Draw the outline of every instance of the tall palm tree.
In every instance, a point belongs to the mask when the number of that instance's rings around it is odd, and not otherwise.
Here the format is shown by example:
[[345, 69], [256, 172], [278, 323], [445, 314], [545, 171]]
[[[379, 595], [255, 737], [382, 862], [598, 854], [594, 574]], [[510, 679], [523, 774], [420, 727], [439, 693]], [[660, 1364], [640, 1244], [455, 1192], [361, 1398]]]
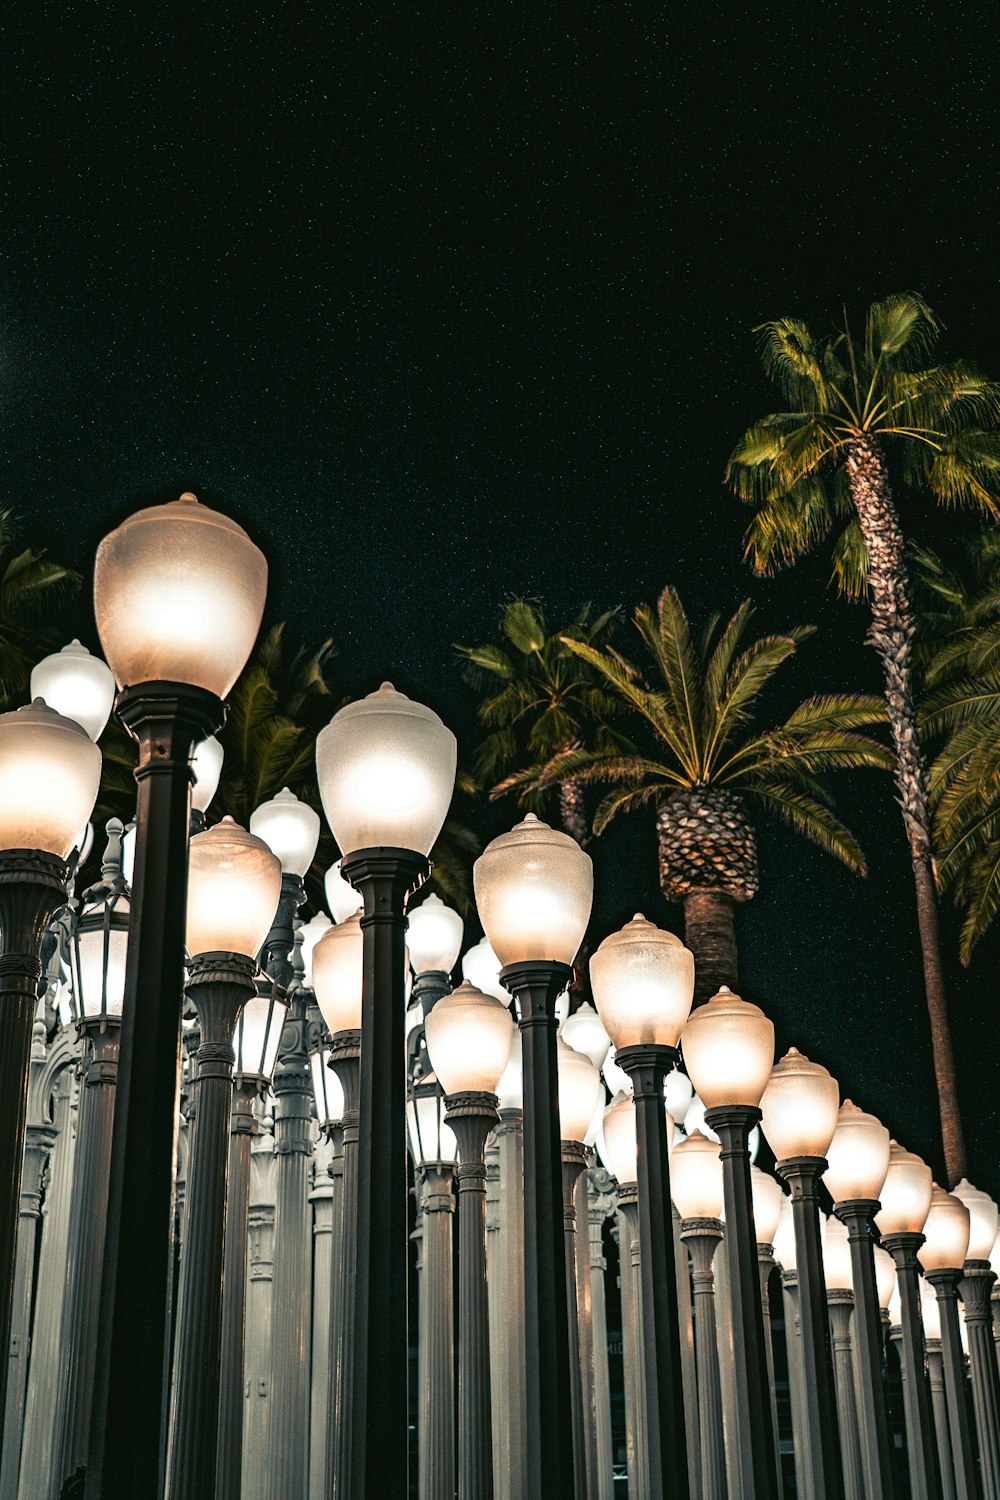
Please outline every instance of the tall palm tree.
[[540, 813], [555, 792], [561, 826], [583, 846], [589, 841], [590, 829], [582, 786], [574, 777], [563, 778], [553, 789], [539, 790], [537, 773], [555, 756], [575, 748], [611, 749], [620, 743], [610, 722], [619, 709], [586, 662], [575, 655], [567, 643], [574, 640], [595, 647], [607, 641], [618, 614], [615, 610], [594, 616], [588, 603], [567, 628], [552, 631], [539, 603], [517, 598], [504, 605], [500, 620], [500, 643], [455, 648], [465, 663], [465, 677], [481, 694], [477, 717], [489, 731], [476, 752], [473, 770], [479, 783], [489, 786], [493, 797], [516, 793], [523, 807]]
[[795, 562], [833, 534], [833, 581], [847, 596], [868, 598], [871, 612], [869, 639], [881, 658], [893, 744], [897, 756], [896, 779], [915, 881], [918, 920], [947, 1171], [952, 1183], [964, 1174], [964, 1151], [942, 961], [925, 764], [918, 735], [913, 675], [914, 617], [901, 525], [893, 495], [893, 479], [930, 492], [944, 506], [971, 506], [996, 516], [1000, 480], [1000, 389], [965, 362], [929, 363], [940, 325], [926, 303], [911, 291], [872, 303], [860, 341], [845, 328], [818, 340], [802, 320], [782, 317], [759, 328], [764, 366], [788, 406], [759, 420], [745, 433], [730, 457], [727, 476], [737, 494], [755, 510], [746, 535], [746, 553], [759, 573], [772, 573]]
[[19, 548], [19, 528], [10, 508], [0, 508], [0, 708], [12, 708], [22, 701], [33, 665], [49, 652], [65, 644], [66, 633], [56, 609], [79, 584], [79, 573], [51, 560], [42, 552], [30, 547]]
[[636, 724], [640, 746], [625, 753], [576, 750], [555, 758], [538, 778], [541, 790], [565, 776], [612, 785], [597, 810], [593, 829], [599, 834], [618, 813], [642, 806], [655, 807], [660, 885], [667, 900], [683, 904], [686, 941], [696, 957], [696, 1002], [739, 980], [734, 908], [754, 897], [760, 883], [752, 813], [753, 809], [776, 815], [860, 875], [866, 872], [865, 857], [854, 836], [833, 813], [826, 779], [830, 770], [862, 767], [892, 768], [892, 753], [863, 731], [886, 720], [881, 699], [855, 694], [810, 697], [783, 721], [765, 729], [755, 722], [767, 684], [813, 630], [802, 626], [782, 634], [748, 637], [753, 608], [746, 600], [724, 625], [715, 613], [696, 639], [676, 590], [667, 587], [654, 609], [640, 605], [633, 618], [650, 659], [651, 677], [617, 651], [566, 638], [569, 649], [594, 669]]

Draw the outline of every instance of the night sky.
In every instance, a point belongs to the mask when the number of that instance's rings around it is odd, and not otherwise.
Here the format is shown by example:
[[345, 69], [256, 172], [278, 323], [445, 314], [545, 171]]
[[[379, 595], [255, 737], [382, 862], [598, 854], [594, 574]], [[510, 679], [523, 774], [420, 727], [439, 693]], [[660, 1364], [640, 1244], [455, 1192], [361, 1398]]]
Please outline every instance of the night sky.
[[[879, 688], [877, 661], [863, 645], [866, 612], [829, 594], [825, 557], [778, 581], [754, 581], [741, 560], [742, 509], [720, 482], [726, 456], [743, 427], [776, 403], [760, 372], [750, 328], [770, 315], [800, 313], [825, 331], [845, 303], [859, 327], [870, 298], [907, 287], [922, 291], [947, 325], [943, 348], [1000, 375], [1000, 299], [996, 271], [995, 33], [984, 8], [884, 6], [859, 29], [855, 6], [671, 7], [332, 3], [186, 7], [15, 4], [8, 29], [0, 349], [5, 429], [3, 491], [33, 541], [86, 572], [100, 535], [136, 506], [191, 490], [237, 517], [266, 551], [273, 569], [269, 613], [305, 641], [335, 638], [339, 692], [367, 692], [385, 677], [438, 708], [471, 749], [475, 721], [450, 646], [489, 638], [505, 594], [541, 595], [554, 621], [585, 601], [630, 607], [672, 581], [696, 616], [754, 595], [763, 625], [819, 624], [774, 706], [825, 688]], [[741, 916], [743, 991], [767, 1006], [779, 1037], [829, 1065], [848, 1094], [939, 1167], [930, 1062], [908, 860], [888, 778], [845, 783], [839, 805], [871, 856], [865, 883], [784, 831], [761, 828], [762, 892]], [[999, 1196], [995, 973], [1000, 942], [988, 940], [971, 972], [960, 973], [948, 920], [955, 1035], [972, 1178]], [[637, 911], [677, 925], [657, 890], [651, 823], [639, 814], [597, 845], [596, 938]], [[900, 495], [907, 529], [940, 543], [970, 524]], [[87, 588], [69, 629], [94, 639]], [[482, 827], [495, 832], [514, 812], [490, 810]]]

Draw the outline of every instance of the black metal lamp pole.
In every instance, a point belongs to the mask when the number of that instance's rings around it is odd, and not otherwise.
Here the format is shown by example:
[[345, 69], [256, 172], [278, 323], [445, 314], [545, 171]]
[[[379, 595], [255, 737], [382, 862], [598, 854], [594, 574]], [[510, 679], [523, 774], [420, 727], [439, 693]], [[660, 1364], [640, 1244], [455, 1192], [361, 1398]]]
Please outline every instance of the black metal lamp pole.
[[453, 1128], [458, 1144], [459, 1160], [456, 1172], [459, 1234], [458, 1321], [458, 1393], [457, 1416], [458, 1480], [457, 1493], [461, 1500], [493, 1500], [493, 1471], [489, 1329], [486, 1270], [486, 1183], [485, 1146], [489, 1133], [499, 1120], [497, 1095], [484, 1091], [471, 1091], [445, 1096], [445, 1120]]
[[923, 1234], [916, 1232], [898, 1232], [881, 1236], [882, 1247], [892, 1255], [896, 1268], [901, 1310], [901, 1358], [909, 1472], [912, 1500], [941, 1500], [942, 1490], [938, 1464], [938, 1453], [924, 1369], [924, 1337], [921, 1313], [917, 1252], [924, 1241]]
[[558, 961], [523, 961], [503, 967], [499, 979], [517, 1001], [522, 1047], [524, 1183], [524, 1268], [527, 1431], [526, 1435], [525, 1500], [547, 1500], [574, 1494], [572, 1436], [570, 1347], [562, 1211], [562, 1179], [558, 1094], [555, 1001], [573, 979], [573, 969]]
[[113, 1136], [87, 1483], [88, 1500], [121, 1495], [155, 1497], [163, 1493], [164, 1437], [174, 1250], [174, 1159], [183, 978], [192, 751], [195, 745], [221, 727], [226, 713], [222, 700], [204, 689], [179, 683], [148, 682], [119, 694], [117, 716], [138, 743], [136, 838], [129, 941]]
[[958, 1307], [958, 1287], [964, 1273], [958, 1269], [933, 1269], [924, 1272], [925, 1278], [936, 1294], [941, 1327], [941, 1339], [955, 1489], [957, 1500], [976, 1500], [979, 1492], [975, 1449], [970, 1428], [965, 1390], [964, 1357], [961, 1342]]
[[722, 1225], [716, 1218], [684, 1219], [681, 1224], [681, 1237], [687, 1246], [691, 1258], [694, 1312], [694, 1324], [700, 1441], [701, 1500], [726, 1500], [727, 1486], [714, 1280], [713, 1261], [723, 1235]]
[[197, 1103], [187, 1174], [187, 1237], [181, 1267], [167, 1489], [170, 1500], [204, 1500], [206, 1476], [216, 1472], [222, 1335], [222, 1305], [229, 1141], [234, 1061], [233, 1035], [243, 1004], [255, 994], [255, 961], [239, 953], [201, 953], [190, 962], [188, 991], [197, 1008], [201, 1031], [195, 1084]]
[[363, 975], [357, 1192], [356, 1268], [353, 1280], [352, 1380], [350, 1390], [350, 1500], [378, 1500], [407, 1493], [408, 1447], [407, 1369], [408, 1365], [407, 1300], [407, 1158], [405, 1134], [406, 1065], [405, 1048], [405, 904], [407, 896], [429, 876], [430, 864], [425, 856], [404, 848], [380, 847], [355, 851], [342, 861], [342, 875], [362, 894]]
[[257, 1129], [253, 1106], [261, 1091], [255, 1078], [234, 1084], [231, 1107], [225, 1235], [220, 1380], [215, 1500], [239, 1500], [242, 1476], [246, 1278], [249, 1208], [251, 1140]]
[[855, 1304], [854, 1292], [846, 1289], [828, 1290], [827, 1298], [831, 1335], [831, 1348], [840, 1437], [845, 1500], [866, 1500], [865, 1472], [862, 1457], [858, 1418], [858, 1394], [856, 1390], [854, 1349], [851, 1333]]
[[637, 1175], [642, 1288], [642, 1353], [645, 1374], [646, 1418], [650, 1494], [658, 1495], [670, 1488], [678, 1500], [687, 1500], [690, 1490], [687, 1467], [676, 1275], [669, 1183], [669, 1158], [664, 1101], [664, 1081], [679, 1059], [678, 1049], [660, 1043], [619, 1048], [615, 1058], [633, 1083], [637, 1147]]
[[327, 1442], [327, 1474], [332, 1477], [332, 1491], [337, 1500], [346, 1500], [350, 1493], [351, 1454], [350, 1383], [353, 1367], [354, 1312], [353, 1305], [355, 1288], [361, 1034], [357, 1029], [334, 1033], [331, 1042], [329, 1066], [340, 1082], [344, 1096], [342, 1123], [342, 1215], [334, 1233], [340, 1233], [339, 1275], [331, 1290], [331, 1297], [339, 1297], [339, 1306], [331, 1306], [331, 1361]]
[[874, 1256], [873, 1219], [880, 1206], [876, 1200], [856, 1199], [835, 1203], [834, 1214], [848, 1229], [854, 1296], [853, 1342], [860, 1395], [861, 1429], [869, 1500], [891, 1500], [895, 1492], [890, 1438], [882, 1370], [882, 1335]]
[[775, 1466], [779, 1487], [781, 1483], [781, 1456], [777, 1396], [775, 1378], [773, 1340], [770, 1311], [769, 1288], [771, 1273], [775, 1270], [774, 1245], [757, 1241], [757, 1255], [763, 1330], [775, 1456]]
[[587, 1433], [584, 1415], [583, 1375], [581, 1361], [578, 1293], [577, 1286], [577, 1229], [576, 1186], [587, 1165], [588, 1151], [581, 1141], [563, 1140], [561, 1146], [564, 1234], [567, 1292], [567, 1311], [571, 1356], [571, 1406], [576, 1500], [587, 1500]]
[[777, 1173], [790, 1187], [799, 1291], [799, 1316], [805, 1385], [806, 1449], [803, 1460], [810, 1477], [813, 1500], [838, 1500], [843, 1490], [835, 1401], [829, 1352], [829, 1331], [819, 1214], [818, 1183], [828, 1164], [823, 1157], [800, 1156], [777, 1162]]
[[992, 1335], [991, 1294], [996, 1278], [989, 1261], [970, 1259], [965, 1262], [959, 1292], [964, 1305], [975, 1419], [979, 1446], [981, 1480], [985, 1500], [1000, 1500], [1000, 1378]]
[[730, 1500], [778, 1500], [779, 1490], [768, 1389], [768, 1371], [753, 1204], [748, 1143], [752, 1129], [761, 1120], [761, 1110], [750, 1105], [722, 1105], [706, 1111], [705, 1121], [719, 1137], [726, 1219], [725, 1250], [727, 1261], [735, 1374], [736, 1451], [740, 1492]]

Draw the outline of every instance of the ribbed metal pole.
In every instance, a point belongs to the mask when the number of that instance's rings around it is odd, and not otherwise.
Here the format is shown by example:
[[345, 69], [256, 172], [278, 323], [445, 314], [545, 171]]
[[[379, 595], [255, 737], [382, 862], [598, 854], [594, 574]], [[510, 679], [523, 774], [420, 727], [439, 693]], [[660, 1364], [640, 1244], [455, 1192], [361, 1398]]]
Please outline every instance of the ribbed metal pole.
[[682, 1237], [690, 1252], [693, 1274], [694, 1322], [700, 1434], [701, 1500], [725, 1500], [727, 1493], [726, 1458], [724, 1440], [713, 1264], [716, 1252], [723, 1239], [722, 1225], [717, 1219], [682, 1220]]
[[882, 1247], [892, 1255], [896, 1268], [901, 1310], [901, 1342], [900, 1346], [908, 1461], [912, 1500], [941, 1500], [945, 1489], [943, 1463], [939, 1464], [925, 1373], [924, 1346], [917, 1253], [925, 1238], [917, 1232], [882, 1235]]
[[962, 1273], [959, 1269], [939, 1269], [925, 1272], [925, 1279], [936, 1291], [941, 1327], [941, 1339], [950, 1440], [956, 1500], [976, 1500], [978, 1489], [976, 1456], [969, 1423], [965, 1385], [964, 1359], [960, 1335], [957, 1290]]
[[244, 1397], [244, 1371], [251, 1160], [252, 1141], [255, 1131], [254, 1105], [258, 1094], [257, 1083], [236, 1083], [231, 1104], [225, 1237], [219, 1411], [215, 1500], [240, 1500], [242, 1480]]
[[769, 1391], [771, 1410], [776, 1470], [781, 1482], [781, 1457], [778, 1412], [774, 1365], [773, 1335], [771, 1322], [769, 1288], [771, 1274], [775, 1267], [773, 1246], [758, 1241], [757, 1247], [758, 1265]]
[[991, 1304], [993, 1324], [993, 1336], [998, 1367], [1000, 1371], [1000, 1282], [994, 1288], [991, 1298]]
[[964, 1305], [974, 1409], [980, 1460], [980, 1474], [984, 1500], [1000, 1500], [1000, 1379], [993, 1340], [990, 1300], [996, 1277], [988, 1261], [966, 1260], [959, 1290]]
[[251, 1140], [248, 1270], [244, 1364], [245, 1405], [243, 1419], [242, 1472], [242, 1500], [266, 1500], [266, 1460], [271, 1407], [270, 1389], [274, 1243], [276, 1158], [274, 1152], [273, 1119], [269, 1112], [262, 1116], [260, 1133]]
[[624, 1364], [627, 1468], [629, 1500], [660, 1500], [650, 1492], [645, 1435], [645, 1385], [640, 1332], [643, 1312], [642, 1301], [641, 1254], [638, 1230], [638, 1188], [636, 1184], [627, 1184], [619, 1188], [618, 1198]]
[[525, 1356], [523, 1123], [522, 1110], [507, 1108], [500, 1111], [500, 1123], [494, 1128], [498, 1172], [497, 1231], [488, 1238], [491, 1337], [492, 1385], [495, 1412], [494, 1431], [494, 1477], [496, 1500], [520, 1500], [525, 1493], [527, 1408]]
[[590, 1285], [591, 1339], [593, 1362], [592, 1388], [596, 1442], [596, 1467], [589, 1492], [591, 1500], [614, 1500], [613, 1455], [605, 1277], [607, 1265], [604, 1249], [604, 1224], [615, 1211], [617, 1201], [614, 1180], [604, 1167], [589, 1167], [587, 1174], [588, 1233], [587, 1244]]
[[361, 1033], [355, 1029], [335, 1034], [331, 1040], [330, 1065], [341, 1085], [344, 1096], [344, 1110], [342, 1118], [342, 1208], [340, 1216], [339, 1273], [330, 1295], [339, 1298], [339, 1306], [331, 1315], [338, 1336], [331, 1342], [331, 1369], [329, 1390], [328, 1448], [327, 1471], [330, 1476], [333, 1500], [349, 1500], [351, 1464], [350, 1384], [353, 1365], [354, 1314], [353, 1307], [356, 1255], [360, 1065]]
[[428, 1165], [417, 1169], [420, 1241], [418, 1304], [418, 1500], [450, 1499], [455, 1493], [454, 1331], [452, 1296], [453, 1265], [452, 1248], [454, 1201], [452, 1189], [453, 1167]]
[[[699, 1420], [690, 1261], [687, 1248], [681, 1238], [681, 1218], [671, 1201], [671, 1216], [672, 1220], [683, 1392], [687, 1461], [692, 1493], [697, 1496], [701, 1488], [700, 1424]], [[717, 1294], [725, 1270], [724, 1261], [717, 1268]], [[723, 1336], [722, 1325], [719, 1321], [718, 1331], [721, 1340]], [[717, 1310], [721, 1311], [717, 1295]]]
[[790, 1403], [793, 1433], [793, 1449], [795, 1473], [795, 1493], [802, 1500], [811, 1500], [810, 1475], [805, 1456], [808, 1439], [805, 1409], [804, 1387], [806, 1379], [802, 1354], [801, 1329], [799, 1314], [799, 1293], [797, 1272], [782, 1270], [782, 1280], [787, 1358], [788, 1362]]
[[859, 1392], [860, 1430], [868, 1500], [893, 1500], [895, 1493], [891, 1445], [882, 1368], [882, 1337], [874, 1258], [873, 1219], [880, 1206], [876, 1200], [843, 1201], [834, 1206], [834, 1214], [848, 1229], [854, 1297], [853, 1339]]
[[[585, 1497], [595, 1494], [598, 1474], [596, 1416], [594, 1388], [595, 1376], [595, 1355], [593, 1339], [589, 1229], [588, 1175], [586, 1170], [577, 1179], [574, 1192], [576, 1228], [574, 1236], [575, 1258], [575, 1284], [580, 1381], [582, 1409], [584, 1460], [583, 1492]], [[592, 1158], [588, 1149], [587, 1162]]]
[[834, 1289], [827, 1293], [830, 1323], [833, 1370], [836, 1395], [844, 1484], [845, 1500], [865, 1500], [866, 1490], [858, 1421], [858, 1402], [855, 1387], [855, 1372], [851, 1333], [851, 1324], [854, 1307], [854, 1294], [847, 1290]]
[[947, 1399], [945, 1389], [942, 1348], [941, 1341], [928, 1339], [926, 1343], [929, 1387], [941, 1480], [942, 1500], [957, 1500], [951, 1446]]
[[313, 1159], [313, 1186], [309, 1196], [312, 1212], [313, 1255], [312, 1260], [312, 1319], [310, 1393], [309, 1500], [326, 1500], [332, 1487], [327, 1476], [326, 1424], [329, 1407], [329, 1388], [331, 1368], [331, 1322], [334, 1238], [333, 1207], [334, 1186], [330, 1171], [334, 1149], [330, 1140], [322, 1139], [317, 1143]]
[[587, 1149], [581, 1142], [561, 1141], [564, 1239], [566, 1267], [567, 1305], [571, 1359], [571, 1376], [570, 1381], [572, 1432], [574, 1456], [574, 1483], [576, 1500], [587, 1500], [588, 1464], [586, 1422], [584, 1417], [577, 1270], [577, 1226], [576, 1193], [577, 1185], [586, 1171]]

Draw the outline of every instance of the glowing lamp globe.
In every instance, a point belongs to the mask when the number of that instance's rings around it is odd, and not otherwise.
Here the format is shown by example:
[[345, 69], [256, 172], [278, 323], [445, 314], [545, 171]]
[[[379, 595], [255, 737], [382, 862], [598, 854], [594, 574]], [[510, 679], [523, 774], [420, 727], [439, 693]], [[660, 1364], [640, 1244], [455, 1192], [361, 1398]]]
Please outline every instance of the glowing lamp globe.
[[757, 1107], [768, 1081], [774, 1056], [774, 1026], [756, 1005], [744, 1001], [724, 986], [717, 995], [693, 1012], [683, 1030], [682, 1045], [686, 1069], [696, 1091], [708, 1109], [729, 1105]]
[[603, 1158], [607, 1169], [616, 1179], [621, 1187], [637, 1182], [637, 1142], [634, 1097], [620, 1092], [606, 1107], [603, 1118]]
[[933, 1185], [931, 1169], [917, 1156], [892, 1141], [890, 1147], [888, 1170], [880, 1195], [881, 1208], [874, 1220], [881, 1234], [908, 1233], [921, 1233], [931, 1205]]
[[94, 656], [75, 638], [69, 645], [39, 662], [30, 674], [30, 695], [33, 700], [40, 698], [52, 709], [79, 724], [93, 741], [97, 741], [107, 724], [115, 698], [115, 682], [112, 672], [101, 658]]
[[613, 1096], [619, 1093], [631, 1094], [633, 1090], [632, 1082], [629, 1076], [616, 1060], [614, 1047], [611, 1046], [602, 1068], [604, 1079]]
[[425, 1037], [430, 1061], [446, 1097], [476, 1091], [494, 1094], [509, 1060], [514, 1030], [513, 1018], [502, 1002], [476, 989], [467, 981], [437, 1001], [425, 1018]]
[[991, 1251], [989, 1259], [990, 1264], [1000, 1283], [1000, 1232], [999, 1230]]
[[218, 824], [190, 839], [187, 911], [187, 948], [192, 959], [202, 953], [231, 952], [254, 958], [259, 951], [273, 922], [280, 894], [281, 868], [277, 858], [263, 841], [227, 817]]
[[970, 1213], [965, 1204], [957, 1197], [944, 1191], [935, 1184], [933, 1188], [930, 1209], [923, 1228], [925, 1242], [917, 1253], [924, 1271], [943, 1269], [961, 1270], [968, 1255], [970, 1232]]
[[390, 683], [383, 683], [380, 690], [342, 708], [316, 738], [316, 762], [321, 798], [331, 830], [345, 858], [359, 850], [386, 846], [406, 849], [427, 856], [444, 823], [453, 794], [457, 760], [457, 741], [434, 711], [396, 691]]
[[345, 1100], [343, 1088], [335, 1072], [329, 1065], [331, 1053], [327, 1046], [310, 1053], [310, 1068], [314, 1102], [317, 1120], [322, 1128], [327, 1128], [342, 1120], [345, 1106]]
[[282, 872], [304, 878], [313, 862], [320, 834], [320, 818], [318, 813], [286, 787], [271, 800], [260, 805], [250, 817], [250, 831], [267, 843], [281, 863]]
[[561, 1037], [557, 1037], [557, 1057], [560, 1135], [562, 1140], [584, 1143], [600, 1099], [601, 1085], [600, 1072], [586, 1056], [568, 1047]]
[[791, 1198], [783, 1196], [782, 1205], [777, 1228], [771, 1241], [776, 1262], [787, 1275], [797, 1274], [797, 1256]]
[[853, 1290], [853, 1280], [848, 1229], [841, 1221], [832, 1216], [822, 1219], [823, 1260], [825, 1281], [827, 1290]]
[[279, 1047], [288, 1009], [287, 1000], [278, 999], [270, 982], [265, 982], [258, 993], [244, 1004], [239, 1017], [234, 1038], [235, 1061], [234, 1074], [237, 1080], [256, 1078], [263, 1088], [270, 1084], [277, 1060]]
[[696, 1132], [676, 1144], [670, 1158], [670, 1187], [672, 1199], [682, 1220], [701, 1219], [721, 1219], [723, 1211], [723, 1180], [719, 1146], [700, 1133]]
[[222, 699], [229, 694], [250, 654], [261, 623], [267, 588], [267, 560], [237, 523], [201, 504], [188, 492], [177, 501], [139, 510], [103, 539], [97, 551], [94, 576], [95, 617], [103, 651], [118, 684], [127, 688], [154, 680], [197, 686]]
[[509, 994], [499, 980], [501, 965], [487, 938], [483, 937], [478, 943], [468, 950], [462, 959], [462, 977], [486, 993], [507, 1003], [511, 1000]]
[[300, 935], [301, 943], [301, 954], [304, 972], [304, 984], [306, 988], [313, 989], [312, 972], [312, 959], [316, 946], [333, 925], [325, 912], [319, 911], [306, 923], [302, 926]]
[[890, 1155], [890, 1137], [888, 1131], [877, 1118], [862, 1111], [849, 1100], [841, 1106], [834, 1135], [826, 1153], [828, 1164], [823, 1180], [835, 1203], [857, 1200], [878, 1201], [888, 1171]]
[[940, 1309], [935, 1291], [927, 1281], [921, 1279], [920, 1283], [921, 1297], [921, 1310], [925, 1341], [941, 1341]]
[[590, 1003], [585, 1001], [563, 1022], [560, 1033], [564, 1041], [575, 1050], [584, 1054], [599, 1070], [603, 1065], [608, 1054], [610, 1039], [598, 1013]]
[[224, 761], [224, 750], [220, 741], [214, 736], [210, 736], [196, 746], [192, 755], [191, 768], [193, 781], [191, 797], [192, 809], [205, 813], [212, 801], [218, 788]]
[[495, 1090], [498, 1097], [498, 1107], [500, 1111], [509, 1110], [521, 1111], [523, 1107], [523, 1083], [521, 1037], [519, 1031], [515, 1026], [512, 1039], [509, 1059]]
[[411, 1154], [416, 1165], [422, 1167], [437, 1165], [455, 1165], [458, 1160], [457, 1139], [451, 1126], [445, 1122], [443, 1101], [435, 1090], [421, 1090], [412, 1095], [406, 1106], [408, 1136]]
[[769, 1174], [762, 1171], [755, 1166], [751, 1166], [750, 1170], [756, 1239], [757, 1243], [773, 1245], [785, 1200], [785, 1196], [778, 1181]]
[[489, 844], [474, 865], [474, 889], [479, 914], [487, 937], [502, 966], [533, 960], [572, 964], [582, 941], [590, 915], [593, 896], [593, 866], [590, 858], [573, 838], [550, 827], [529, 813], [521, 823]]
[[643, 1044], [676, 1047], [693, 1002], [694, 978], [694, 956], [673, 933], [663, 930], [638, 913], [628, 924], [605, 939], [591, 956], [589, 970], [597, 1011], [616, 1049]]
[[71, 852], [94, 807], [100, 782], [102, 753], [79, 724], [37, 700], [29, 706], [0, 715], [0, 850], [38, 850], [65, 859]]
[[964, 1177], [961, 1182], [953, 1189], [953, 1193], [968, 1209], [970, 1217], [970, 1236], [966, 1259], [970, 1261], [988, 1262], [998, 1232], [998, 1206], [988, 1194], [976, 1188]]
[[[902, 1319], [901, 1299], [898, 1284], [893, 1289], [887, 1307], [890, 1329], [897, 1329], [901, 1327]], [[923, 1283], [921, 1283], [921, 1291], [923, 1291]]]
[[689, 1076], [676, 1067], [665, 1078], [664, 1093], [667, 1110], [676, 1124], [682, 1124], [694, 1094], [694, 1089]]
[[74, 939], [74, 965], [73, 988], [79, 1018], [84, 1019], [122, 1015], [125, 983], [130, 911], [129, 901], [124, 894], [115, 894], [85, 907], [80, 917]]
[[84, 865], [93, 847], [94, 831], [92, 822], [88, 821], [84, 828], [75, 838], [71, 857], [75, 859], [76, 866], [78, 869]]
[[836, 1080], [819, 1064], [813, 1062], [793, 1048], [773, 1068], [770, 1079], [760, 1099], [764, 1134], [779, 1162], [798, 1157], [824, 1158], [837, 1128], [839, 1108], [839, 1087]]
[[705, 1120], [706, 1106], [696, 1093], [691, 1099], [682, 1122], [685, 1133], [690, 1136], [697, 1131], [719, 1145], [719, 1135], [709, 1127]]
[[324, 880], [324, 887], [328, 908], [333, 919], [337, 923], [344, 922], [362, 908], [363, 902], [361, 895], [343, 876], [341, 872], [342, 860], [338, 859], [327, 871]]
[[359, 915], [355, 915], [330, 928], [320, 939], [313, 950], [311, 966], [314, 992], [320, 1011], [332, 1037], [343, 1031], [360, 1030], [362, 1021], [363, 937]]
[[464, 934], [464, 924], [461, 916], [432, 893], [409, 913], [407, 939], [412, 969], [417, 976], [431, 972], [451, 973], [458, 959]]
[[874, 1253], [877, 1295], [880, 1307], [884, 1309], [888, 1308], [897, 1285], [896, 1268], [892, 1256], [880, 1246], [874, 1246]]

